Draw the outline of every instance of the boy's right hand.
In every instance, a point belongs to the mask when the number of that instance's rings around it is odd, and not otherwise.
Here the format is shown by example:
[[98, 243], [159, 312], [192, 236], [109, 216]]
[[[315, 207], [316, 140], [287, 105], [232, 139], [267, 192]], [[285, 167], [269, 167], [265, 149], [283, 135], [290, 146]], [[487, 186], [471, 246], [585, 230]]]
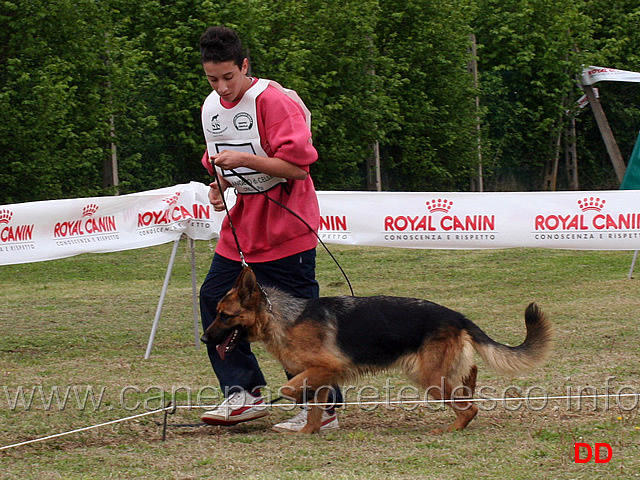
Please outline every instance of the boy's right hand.
[[210, 202], [213, 206], [215, 211], [225, 211], [224, 203], [222, 198], [222, 194], [218, 185], [215, 181], [209, 184], [210, 188], [208, 196]]

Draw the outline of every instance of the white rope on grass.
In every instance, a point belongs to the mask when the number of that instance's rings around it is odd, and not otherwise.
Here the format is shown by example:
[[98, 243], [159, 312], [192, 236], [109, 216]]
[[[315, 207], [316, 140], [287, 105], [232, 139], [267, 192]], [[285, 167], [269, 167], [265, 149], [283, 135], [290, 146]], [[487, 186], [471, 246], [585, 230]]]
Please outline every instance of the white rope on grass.
[[[520, 401], [557, 400], [612, 398], [632, 397], [639, 399], [640, 393], [619, 393], [617, 394], [564, 395], [559, 396], [517, 397], [487, 398], [463, 398], [444, 400], [400, 400], [345, 402], [340, 403], [341, 406], [356, 405], [383, 405], [406, 404], [442, 404], [467, 402], [471, 403]], [[217, 408], [219, 405], [179, 405], [169, 406], [135, 415], [73, 430], [0, 447], [0, 451], [33, 443], [45, 441], [60, 437], [131, 420], [158, 413], [179, 409], [202, 409], [207, 410]], [[292, 403], [280, 404], [264, 404], [265, 407], [292, 407], [297, 405]], [[316, 406], [334, 407], [336, 403], [317, 403]], [[638, 407], [637, 403], [634, 408]]]
[[[640, 399], [640, 393], [619, 393], [617, 394], [602, 394], [550, 396], [524, 397], [515, 397], [487, 398], [483, 397], [473, 398], [458, 397], [453, 399], [429, 400], [422, 399], [418, 400], [395, 400], [373, 401], [341, 402], [337, 405], [343, 406], [354, 405], [382, 405], [405, 404], [438, 404], [461, 403], [467, 402], [472, 403], [522, 401], [579, 399], [610, 398], [633, 397]], [[221, 405], [182, 405], [174, 407], [177, 409], [213, 409]], [[293, 403], [277, 404], [264, 404], [270, 407], [289, 407], [298, 405]], [[317, 403], [312, 404], [319, 406], [336, 406], [337, 402]]]
[[45, 441], [64, 436], [94, 429], [101, 427], [123, 422], [150, 415], [173, 409], [175, 407], [165, 407], [160, 409], [139, 414], [98, 424], [77, 429], [30, 440], [10, 445], [0, 447], [0, 451], [33, 443]]

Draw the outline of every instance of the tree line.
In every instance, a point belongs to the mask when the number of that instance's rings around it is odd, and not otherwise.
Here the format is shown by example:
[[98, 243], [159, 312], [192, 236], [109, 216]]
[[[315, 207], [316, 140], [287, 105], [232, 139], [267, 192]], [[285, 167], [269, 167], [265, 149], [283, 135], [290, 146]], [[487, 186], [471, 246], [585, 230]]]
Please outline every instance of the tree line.
[[[557, 161], [556, 189], [575, 188], [565, 161], [570, 145], [576, 153], [578, 189], [618, 188], [618, 183], [590, 108], [578, 109], [576, 101], [582, 94], [577, 82], [584, 64], [640, 71], [640, 7], [635, 0], [431, 0], [197, 0], [59, 0], [44, 2], [5, 0], [0, 7], [0, 204], [48, 199], [128, 193], [192, 181], [210, 181], [199, 161], [204, 150], [199, 107], [210, 90], [200, 66], [198, 39], [208, 25], [224, 24], [239, 31], [251, 62], [251, 75], [272, 79], [298, 92], [311, 111], [314, 142], [321, 158], [311, 169], [318, 190], [361, 190], [375, 188], [376, 164], [382, 190], [426, 191], [537, 190], [551, 187], [545, 181], [550, 161]], [[599, 83], [600, 99], [624, 158], [628, 159], [640, 127], [640, 84]]]

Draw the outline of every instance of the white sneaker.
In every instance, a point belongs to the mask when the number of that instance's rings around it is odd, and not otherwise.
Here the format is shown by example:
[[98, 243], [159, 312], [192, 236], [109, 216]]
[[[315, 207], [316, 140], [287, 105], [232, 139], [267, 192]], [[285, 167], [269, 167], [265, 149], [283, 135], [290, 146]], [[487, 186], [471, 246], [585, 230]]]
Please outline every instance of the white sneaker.
[[[297, 415], [286, 421], [280, 423], [273, 426], [272, 430], [283, 433], [292, 433], [299, 432], [307, 423], [308, 408], [303, 408]], [[330, 414], [326, 411], [323, 410], [320, 431], [323, 432], [339, 429], [339, 425], [336, 412]]]
[[245, 390], [235, 392], [227, 398], [217, 407], [211, 411], [207, 411], [201, 416], [201, 420], [209, 425], [230, 426], [243, 422], [253, 420], [265, 416], [269, 413], [263, 397], [255, 397]]

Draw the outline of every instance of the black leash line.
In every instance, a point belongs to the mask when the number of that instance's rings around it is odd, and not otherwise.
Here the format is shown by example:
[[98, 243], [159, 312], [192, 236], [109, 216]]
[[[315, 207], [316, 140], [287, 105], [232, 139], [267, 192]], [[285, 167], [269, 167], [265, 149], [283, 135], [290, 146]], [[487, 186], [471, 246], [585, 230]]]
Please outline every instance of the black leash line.
[[241, 261], [242, 267], [244, 268], [249, 266], [245, 260], [243, 252], [240, 245], [236, 230], [231, 219], [228, 207], [222, 187], [221, 183], [219, 179], [215, 165], [212, 165], [213, 167], [215, 181], [218, 187], [223, 203], [226, 215], [228, 221], [234, 238]]
[[[278, 201], [268, 196], [266, 192], [261, 191], [256, 187], [242, 175], [232, 169], [230, 171], [258, 193], [264, 196], [269, 200], [287, 211], [304, 224], [315, 236], [324, 249], [329, 255], [339, 269], [346, 281], [352, 296], [355, 295], [350, 281], [346, 273], [338, 261], [320, 237], [318, 233], [298, 214], [290, 208]], [[229, 222], [236, 244], [242, 263], [243, 267], [249, 266], [246, 262], [238, 239], [237, 234], [230, 217], [229, 211], [215, 165], [213, 165], [214, 175], [225, 209], [227, 218]]]

